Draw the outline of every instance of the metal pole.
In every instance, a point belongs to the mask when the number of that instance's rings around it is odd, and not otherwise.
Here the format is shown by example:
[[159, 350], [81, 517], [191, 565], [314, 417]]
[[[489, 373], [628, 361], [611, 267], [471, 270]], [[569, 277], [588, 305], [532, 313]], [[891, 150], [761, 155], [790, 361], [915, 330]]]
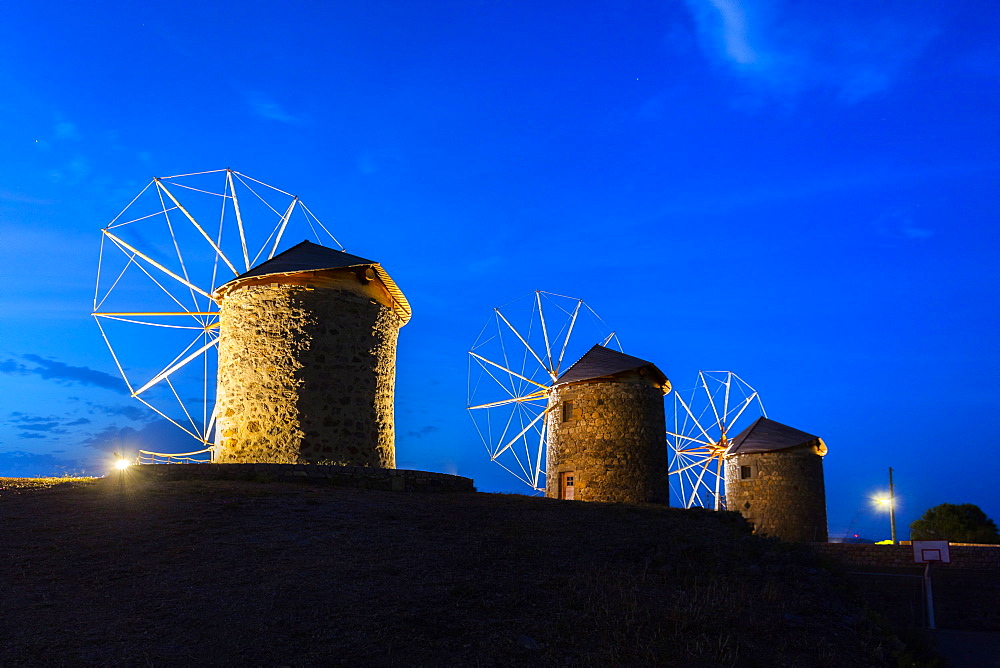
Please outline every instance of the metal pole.
[[925, 588], [928, 619], [928, 627], [931, 631], [936, 629], [934, 609], [932, 588], [930, 574], [930, 570], [931, 562], [927, 562], [925, 567], [924, 580]]
[[896, 531], [895, 512], [894, 489], [892, 473], [893, 473], [892, 467], [889, 467], [889, 504], [891, 528], [891, 538], [893, 545], [898, 545]]

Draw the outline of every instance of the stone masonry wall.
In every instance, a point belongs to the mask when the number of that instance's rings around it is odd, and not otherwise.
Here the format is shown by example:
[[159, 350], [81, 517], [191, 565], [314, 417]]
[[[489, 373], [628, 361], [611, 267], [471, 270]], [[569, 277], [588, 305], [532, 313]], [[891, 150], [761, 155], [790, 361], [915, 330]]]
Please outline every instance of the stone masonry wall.
[[[561, 472], [574, 471], [574, 500], [638, 503], [644, 502], [669, 503], [668, 470], [665, 437], [663, 390], [646, 381], [620, 382], [602, 380], [558, 386], [551, 391], [550, 400], [555, 405], [547, 417], [549, 438], [546, 497], [559, 498]], [[564, 421], [564, 401], [572, 401], [575, 419]]]
[[390, 309], [356, 290], [325, 286], [317, 279], [317, 286], [279, 283], [250, 285], [231, 291], [221, 301], [217, 418], [217, 462], [317, 463], [395, 468], [393, 405], [396, 343], [401, 319]]
[[[890, 545], [859, 544], [843, 543], [815, 543], [809, 546], [819, 554], [832, 558], [851, 568], [860, 569], [906, 569], [917, 568], [922, 570], [923, 566], [914, 565], [912, 544]], [[951, 564], [939, 566], [947, 569], [1000, 570], [1000, 545], [950, 544], [949, 549]]]
[[[816, 454], [812, 448], [790, 449], [777, 451], [734, 455], [725, 459], [725, 488], [727, 509], [740, 512], [754, 526], [755, 532], [777, 537], [789, 541], [823, 542], [827, 540], [827, 522], [822, 457]], [[750, 479], [741, 479], [741, 469], [744, 465], [751, 468]]]

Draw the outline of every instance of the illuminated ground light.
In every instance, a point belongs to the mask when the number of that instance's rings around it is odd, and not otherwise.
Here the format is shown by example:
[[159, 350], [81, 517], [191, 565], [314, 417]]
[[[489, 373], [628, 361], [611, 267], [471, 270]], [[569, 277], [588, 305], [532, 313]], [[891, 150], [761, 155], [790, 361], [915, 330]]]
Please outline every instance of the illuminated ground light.
[[125, 459], [118, 459], [115, 463], [115, 468], [119, 470], [124, 470], [128, 468], [131, 464]]

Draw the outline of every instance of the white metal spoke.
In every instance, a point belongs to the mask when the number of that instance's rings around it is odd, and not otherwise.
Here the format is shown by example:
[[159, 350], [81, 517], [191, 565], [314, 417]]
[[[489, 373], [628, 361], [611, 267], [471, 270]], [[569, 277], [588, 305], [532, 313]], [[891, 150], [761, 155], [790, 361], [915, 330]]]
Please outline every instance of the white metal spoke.
[[532, 420], [513, 438], [507, 443], [496, 453], [495, 457], [497, 457], [509, 448], [519, 439], [536, 423], [548, 413], [550, 409], [546, 409]]
[[607, 343], [614, 335], [581, 300], [537, 290], [530, 294], [494, 309], [489, 322], [480, 332], [469, 353], [469, 379], [467, 404], [473, 415], [474, 425], [492, 460], [514, 474], [537, 492], [545, 489], [546, 455], [551, 434], [547, 416], [552, 409], [549, 397], [551, 387], [557, 380], [561, 362], [572, 356], [574, 361], [596, 344]]
[[299, 205], [318, 226], [339, 246], [341, 250], [344, 250], [344, 246], [339, 241], [308, 208], [300, 200]]
[[[282, 243], [294, 234], [343, 250], [343, 245], [301, 201], [283, 190], [225, 168], [152, 179], [103, 230], [93, 300], [93, 314], [110, 353], [129, 393], [202, 443], [210, 443], [217, 420], [214, 407], [216, 349], [221, 321], [211, 296], [226, 267], [235, 275], [250, 270], [258, 258], [277, 253]], [[545, 396], [533, 396], [545, 388], [530, 386], [518, 378], [477, 360], [477, 375], [496, 396], [470, 403], [483, 404], [501, 400], [509, 385], [522, 400], [483, 411], [523, 406], [536, 410]], [[134, 384], [127, 374], [150, 367], [148, 357], [160, 343], [181, 352], [154, 377]], [[141, 332], [139, 325], [154, 329], [148, 345], [116, 349], [118, 332]], [[184, 340], [176, 348], [167, 341], [190, 333], [198, 336], [194, 341]], [[487, 414], [486, 424], [494, 428], [503, 424]], [[205, 225], [213, 214], [218, 216], [217, 228]], [[208, 242], [209, 252], [202, 252], [203, 243]], [[114, 320], [114, 331], [105, 324]], [[190, 320], [168, 316], [191, 316]], [[220, 208], [213, 211], [216, 197]], [[492, 437], [484, 430], [485, 442]], [[117, 262], [120, 251], [125, 261]], [[201, 401], [201, 407], [188, 404]], [[155, 385], [163, 391], [151, 391]]]
[[238, 197], [232, 177], [232, 172], [227, 169], [226, 180], [226, 186], [231, 194], [234, 212], [237, 223], [241, 245], [245, 266], [245, 270], [249, 271], [251, 267], [247, 248], [246, 235]]
[[177, 281], [208, 298], [211, 298], [211, 295], [184, 278], [171, 271], [162, 265], [105, 229], [103, 233], [112, 240], [115, 244], [128, 250]]
[[[125, 274], [130, 266], [134, 263], [135, 254], [128, 255], [129, 259], [125, 266], [105, 294], [104, 298], [98, 302], [97, 299], [99, 293], [100, 279], [100, 268], [101, 264], [99, 260], [99, 266], [98, 283], [95, 292], [94, 311], [96, 311], [106, 300]], [[101, 238], [102, 248], [102, 258], [103, 256], [103, 247], [105, 239], [103, 234]]]
[[470, 410], [497, 407], [514, 403], [519, 403], [532, 401], [545, 400], [545, 392], [539, 392], [529, 395], [483, 404], [468, 407]]
[[543, 337], [545, 343], [547, 364], [546, 368], [554, 379], [555, 377], [555, 372], [549, 338], [544, 315], [540, 292], [537, 290], [535, 294], [537, 302], [541, 324]]
[[201, 442], [205, 442], [198, 434], [193, 432], [165, 413], [158, 408], [141, 397], [134, 395], [135, 400], [136, 399], [183, 431], [188, 434], [193, 438]]
[[[187, 269], [180, 247], [178, 243], [174, 227], [170, 216], [166, 209], [166, 204], [163, 198], [164, 194], [157, 181], [157, 195], [160, 201], [161, 207], [163, 210], [164, 218], [177, 259], [179, 263], [182, 274], [186, 280], [190, 282], [190, 278]], [[190, 290], [190, 295], [193, 305], [193, 310], [200, 310], [198, 300], [194, 292]]]
[[91, 315], [100, 318], [104, 318], [121, 322], [172, 329], [182, 329], [200, 331], [202, 331], [206, 328], [202, 326], [197, 327], [193, 326], [170, 325], [165, 323], [153, 323], [136, 320], [99, 313], [92, 313]]
[[163, 370], [144, 385], [133, 393], [134, 397], [140, 394], [181, 368], [211, 347], [218, 343], [218, 339], [214, 339], [203, 346], [179, 362]]
[[114, 351], [105, 331], [99, 320], [99, 319], [94, 318], [101, 332], [103, 338], [106, 344], [118, 370], [130, 394], [134, 396], [133, 387], [124, 371], [121, 363]]
[[293, 211], [298, 199], [296, 196], [289, 206], [282, 218], [280, 226], [270, 253], [267, 259], [272, 259], [276, 252]]
[[166, 187], [161, 180], [157, 180], [157, 185], [188, 219], [196, 228], [228, 266], [235, 276], [240, 274], [229, 260], [218, 246], [195, 219], [180, 203]]
[[196, 188], [178, 183], [171, 183], [172, 187], [177, 187], [218, 197], [225, 197], [225, 194], [222, 194], [213, 192], [198, 188]]
[[166, 214], [177, 209], [177, 207], [171, 207], [167, 208], [162, 208], [156, 212], [120, 223], [106, 225], [107, 229], [114, 229], [139, 222], [151, 218]]
[[724, 490], [724, 457], [732, 435], [741, 429], [753, 412], [763, 414], [763, 407], [756, 391], [732, 372], [716, 372], [700, 371], [689, 400], [675, 391], [672, 429], [666, 430], [670, 452], [669, 471], [671, 479], [671, 494], [687, 507], [694, 505], [719, 509], [723, 508]]
[[544, 389], [549, 389], [544, 385], [513, 371], [476, 353], [470, 352], [469, 354], [474, 357], [506, 372], [511, 375]]
[[751, 405], [755, 395], [750, 397], [749, 397], [742, 403], [741, 407], [736, 415], [732, 419], [729, 424], [735, 424], [743, 414], [746, 409]]
[[725, 437], [725, 426], [719, 415], [719, 413], [713, 396], [708, 388], [707, 382], [705, 379], [704, 374], [700, 374], [703, 388], [707, 397], [708, 406], [710, 406], [715, 417], [715, 424], [718, 425], [722, 432], [722, 436]]
[[152, 181], [146, 185], [129, 203], [115, 218], [111, 220], [107, 227], [109, 227], [115, 223], [124, 213], [130, 209], [133, 204], [145, 193], [154, 182]]
[[[513, 326], [505, 316], [497, 309], [495, 309], [497, 314], [516, 336], [535, 359], [541, 367], [547, 371], [553, 381], [557, 378], [554, 373], [546, 367], [544, 363], [531, 346]], [[523, 378], [525, 376], [518, 376]]]
[[165, 180], [169, 180], [193, 176], [197, 176], [206, 174], [217, 173], [227, 170], [218, 169], [220, 170], [210, 170], [198, 172], [175, 175], [160, 177]]
[[165, 377], [163, 380], [172, 393], [192, 427], [195, 432], [200, 431], [194, 420], [191, 416], [186, 406], [178, 394], [169, 377]]
[[[539, 430], [539, 440], [537, 449], [536, 462], [534, 472], [534, 477], [532, 481], [532, 486], [536, 489], [538, 489], [538, 481], [539, 477], [542, 473], [542, 461], [543, 453], [545, 453], [545, 444], [548, 427], [547, 426], [547, 420], [543, 422], [542, 429]], [[545, 412], [549, 412], [549, 408]]]
[[675, 395], [675, 400], [678, 401], [685, 410], [704, 437], [708, 440], [714, 443], [715, 441], [701, 425], [687, 404], [680, 395]]
[[233, 172], [241, 179], [248, 179], [273, 190], [287, 196], [294, 196], [289, 193], [279, 189], [273, 186], [253, 178], [245, 174], [237, 172]]
[[713, 442], [699, 439], [688, 436], [683, 434], [667, 431], [666, 434], [673, 437], [678, 438], [684, 439], [691, 442], [700, 443], [709, 446], [713, 446], [716, 444]]
[[575, 326], [581, 305], [583, 304], [583, 300], [578, 300], [575, 308], [572, 314], [567, 334], [563, 342], [563, 344], [555, 371], [556, 375], [561, 370], [564, 357], [566, 351], [570, 340], [570, 337]]
[[[491, 377], [506, 393], [512, 397], [517, 397], [518, 395], [515, 391], [509, 388], [486, 367], [482, 363], [477, 357], [476, 361], [482, 371]], [[474, 358], [476, 357], [471, 355], [469, 356]]]

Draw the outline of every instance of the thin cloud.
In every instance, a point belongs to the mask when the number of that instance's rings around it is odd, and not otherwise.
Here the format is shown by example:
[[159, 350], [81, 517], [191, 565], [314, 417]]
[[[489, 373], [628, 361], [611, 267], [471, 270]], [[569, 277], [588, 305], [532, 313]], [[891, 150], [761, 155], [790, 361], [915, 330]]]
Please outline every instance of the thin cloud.
[[935, 235], [934, 230], [915, 224], [912, 207], [898, 207], [887, 211], [875, 220], [874, 226], [877, 233], [881, 236], [893, 239], [915, 240], [916, 241], [929, 239]]
[[63, 121], [56, 123], [54, 130], [54, 137], [58, 140], [78, 140], [82, 138], [74, 123]]
[[140, 422], [148, 422], [159, 418], [159, 416], [153, 411], [145, 407], [126, 405], [120, 405], [118, 406], [94, 406], [106, 414], [116, 416], [121, 416], [133, 421]]
[[67, 427], [81, 426], [92, 423], [90, 419], [83, 417], [72, 419], [67, 417], [31, 415], [21, 412], [12, 412], [6, 423], [13, 425], [18, 429], [25, 430], [19, 435], [23, 438], [43, 438], [42, 434], [49, 435], [58, 435], [68, 433]]
[[21, 429], [38, 432], [53, 433], [55, 434], [66, 433], [66, 429], [61, 429], [58, 422], [44, 422], [46, 423], [24, 424], [20, 426]]
[[259, 93], [252, 92], [244, 94], [246, 101], [255, 115], [267, 120], [277, 121], [283, 123], [296, 125], [304, 123], [302, 119], [286, 111], [281, 105], [274, 101]]
[[64, 383], [74, 383], [107, 389], [125, 395], [129, 394], [125, 383], [120, 379], [109, 374], [82, 366], [72, 366], [62, 362], [32, 354], [21, 355], [22, 359], [31, 362], [37, 366], [30, 367], [10, 359], [0, 362], [0, 373], [11, 375], [36, 375], [44, 379]]
[[792, 98], [807, 90], [828, 89], [841, 103], [852, 104], [889, 88], [901, 70], [924, 50], [938, 30], [933, 21], [935, 17], [912, 6], [889, 3], [880, 5], [795, 3], [782, 3], [775, 0], [687, 0], [707, 56], [769, 94]]
[[740, 3], [736, 0], [707, 0], [718, 12], [721, 23], [720, 28], [726, 56], [738, 64], [748, 64], [756, 62], [758, 58], [757, 54], [748, 42], [748, 29], [746, 15]]

